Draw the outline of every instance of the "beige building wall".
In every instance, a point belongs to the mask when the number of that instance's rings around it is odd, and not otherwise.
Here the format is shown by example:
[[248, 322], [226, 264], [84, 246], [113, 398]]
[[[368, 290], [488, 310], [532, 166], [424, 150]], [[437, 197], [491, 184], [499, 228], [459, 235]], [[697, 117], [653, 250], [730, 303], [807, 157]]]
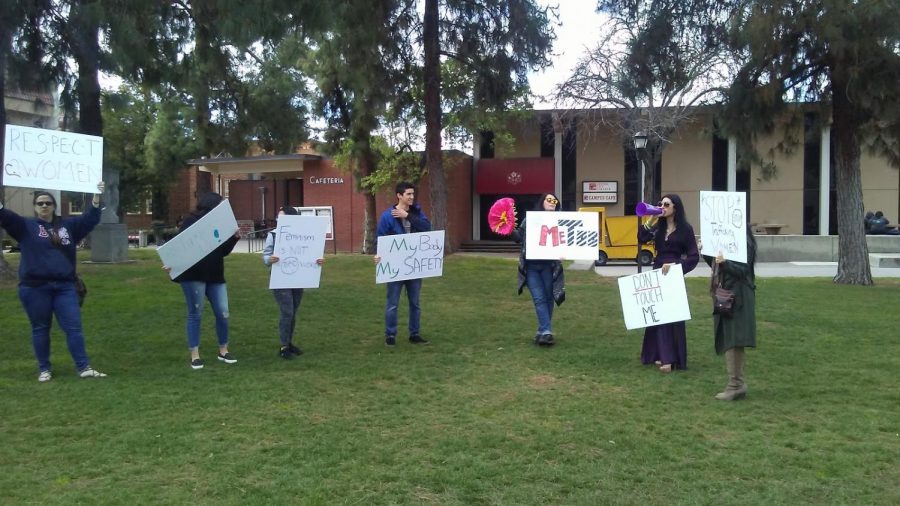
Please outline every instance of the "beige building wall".
[[893, 225], [900, 223], [900, 216], [898, 216], [898, 201], [900, 194], [898, 187], [900, 183], [900, 170], [891, 167], [885, 158], [871, 155], [864, 149], [861, 155], [860, 165], [864, 168], [861, 175], [865, 210], [875, 212], [881, 210]]
[[[756, 147], [765, 160], [774, 162], [777, 168], [777, 174], [768, 181], [763, 181], [761, 167], [755, 166], [751, 169], [750, 223], [761, 224], [782, 224], [786, 226], [780, 232], [786, 234], [803, 234], [803, 153], [802, 146], [789, 153], [785, 153], [775, 147], [781, 140], [781, 129], [776, 129], [772, 135], [763, 136], [758, 139]], [[796, 138], [803, 139], [803, 127], [800, 123], [792, 133]]]
[[540, 157], [541, 148], [540, 139], [540, 123], [536, 114], [530, 118], [521, 120], [515, 120], [510, 123], [508, 127], [514, 140], [510, 150], [501, 152], [495, 152], [495, 157], [504, 159], [515, 158], [536, 158]]
[[[576, 151], [576, 191], [577, 199], [576, 208], [587, 206], [605, 206], [609, 216], [619, 216], [624, 215], [624, 150], [621, 140], [607, 127], [589, 127], [579, 123], [577, 132]], [[582, 195], [583, 181], [616, 181], [618, 186], [617, 204], [584, 204]]]
[[682, 199], [688, 219], [692, 224], [698, 227], [699, 207], [699, 191], [704, 190], [712, 190], [712, 137], [707, 132], [708, 117], [699, 117], [692, 122], [681, 127], [672, 136], [671, 142], [662, 152], [662, 178], [661, 185], [662, 195], [672, 193], [679, 195]]

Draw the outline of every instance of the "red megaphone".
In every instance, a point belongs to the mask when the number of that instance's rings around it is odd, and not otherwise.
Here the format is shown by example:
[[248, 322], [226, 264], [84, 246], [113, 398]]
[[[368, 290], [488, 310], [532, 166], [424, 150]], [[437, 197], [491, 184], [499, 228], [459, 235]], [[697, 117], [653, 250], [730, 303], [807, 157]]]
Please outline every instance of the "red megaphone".
[[663, 209], [659, 207], [644, 203], [645, 202], [639, 202], [636, 206], [635, 211], [637, 215], [641, 217], [649, 215], [659, 215], [663, 213]]

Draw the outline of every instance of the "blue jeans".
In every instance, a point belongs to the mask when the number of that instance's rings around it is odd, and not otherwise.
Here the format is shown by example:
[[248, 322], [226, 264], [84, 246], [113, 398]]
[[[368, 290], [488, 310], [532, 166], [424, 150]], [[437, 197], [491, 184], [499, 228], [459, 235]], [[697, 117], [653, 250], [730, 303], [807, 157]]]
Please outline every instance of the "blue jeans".
[[219, 347], [228, 345], [229, 331], [228, 322], [229, 314], [227, 292], [225, 283], [208, 283], [200, 281], [182, 281], [180, 284], [185, 296], [187, 307], [187, 342], [190, 349], [199, 347], [200, 340], [201, 318], [204, 306], [203, 302], [204, 296], [209, 300], [216, 320], [215, 326]]
[[422, 283], [422, 279], [407, 280], [387, 283], [387, 303], [385, 313], [385, 336], [396, 336], [398, 324], [398, 309], [401, 290], [405, 285], [409, 304], [409, 330], [410, 336], [418, 335], [420, 330], [420, 317], [421, 313], [419, 301]]
[[553, 267], [551, 262], [528, 262], [526, 265], [526, 283], [532, 296], [533, 301], [538, 321], [538, 327], [537, 334], [541, 335], [552, 334], [552, 324], [551, 322], [554, 304], [553, 293]]
[[61, 330], [65, 333], [68, 349], [79, 372], [89, 366], [89, 359], [87, 355], [82, 327], [80, 310], [73, 282], [48, 282], [42, 285], [33, 287], [20, 285], [18, 289], [19, 296], [31, 324], [33, 349], [41, 372], [51, 370], [50, 355], [50, 327], [54, 313]]
[[275, 299], [279, 307], [280, 314], [279, 323], [279, 328], [280, 342], [282, 346], [286, 346], [291, 345], [296, 322], [296, 313], [302, 299], [303, 293], [303, 289], [273, 289], [272, 291]]

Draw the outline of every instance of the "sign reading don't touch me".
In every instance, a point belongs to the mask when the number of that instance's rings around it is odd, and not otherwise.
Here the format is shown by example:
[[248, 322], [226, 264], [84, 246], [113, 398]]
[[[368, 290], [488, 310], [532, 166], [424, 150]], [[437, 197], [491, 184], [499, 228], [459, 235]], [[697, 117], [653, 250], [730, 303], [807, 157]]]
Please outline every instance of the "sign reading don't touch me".
[[12, 125], [5, 125], [5, 134], [3, 168], [4, 184], [8, 186], [61, 190], [89, 193], [98, 193], [97, 185], [102, 179], [103, 157], [103, 138], [99, 137], [68, 132], [42, 129]]

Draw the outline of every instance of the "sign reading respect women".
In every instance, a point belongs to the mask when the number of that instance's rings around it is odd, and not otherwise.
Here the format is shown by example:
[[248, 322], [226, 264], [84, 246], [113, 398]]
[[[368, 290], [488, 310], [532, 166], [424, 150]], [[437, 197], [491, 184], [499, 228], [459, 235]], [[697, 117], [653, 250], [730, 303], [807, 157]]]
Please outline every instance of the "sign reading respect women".
[[382, 236], [378, 238], [377, 251], [380, 260], [376, 267], [376, 284], [413, 279], [442, 276], [445, 231], [436, 231]]
[[660, 269], [618, 278], [620, 296], [626, 328], [630, 330], [691, 319], [682, 268], [680, 264], [674, 264], [665, 276]]
[[280, 259], [271, 266], [269, 289], [300, 288], [319, 288], [322, 267], [316, 263], [318, 258], [323, 258], [327, 231], [329, 226], [329, 218], [321, 216], [283, 215], [278, 218], [275, 232], [274, 255]]
[[526, 258], [530, 260], [546, 259], [551, 260], [596, 260], [598, 255], [599, 239], [599, 214], [595, 212], [575, 212], [529, 211], [526, 215]]
[[68, 132], [17, 126], [7, 124], [5, 128], [5, 146], [3, 162], [4, 184], [10, 186], [62, 190], [89, 193], [97, 193], [97, 185], [102, 179], [103, 157], [103, 138], [99, 137]]
[[169, 275], [172, 280], [191, 267], [231, 237], [239, 228], [229, 202], [226, 198], [217, 206], [193, 224], [156, 250], [164, 265], [171, 268]]

